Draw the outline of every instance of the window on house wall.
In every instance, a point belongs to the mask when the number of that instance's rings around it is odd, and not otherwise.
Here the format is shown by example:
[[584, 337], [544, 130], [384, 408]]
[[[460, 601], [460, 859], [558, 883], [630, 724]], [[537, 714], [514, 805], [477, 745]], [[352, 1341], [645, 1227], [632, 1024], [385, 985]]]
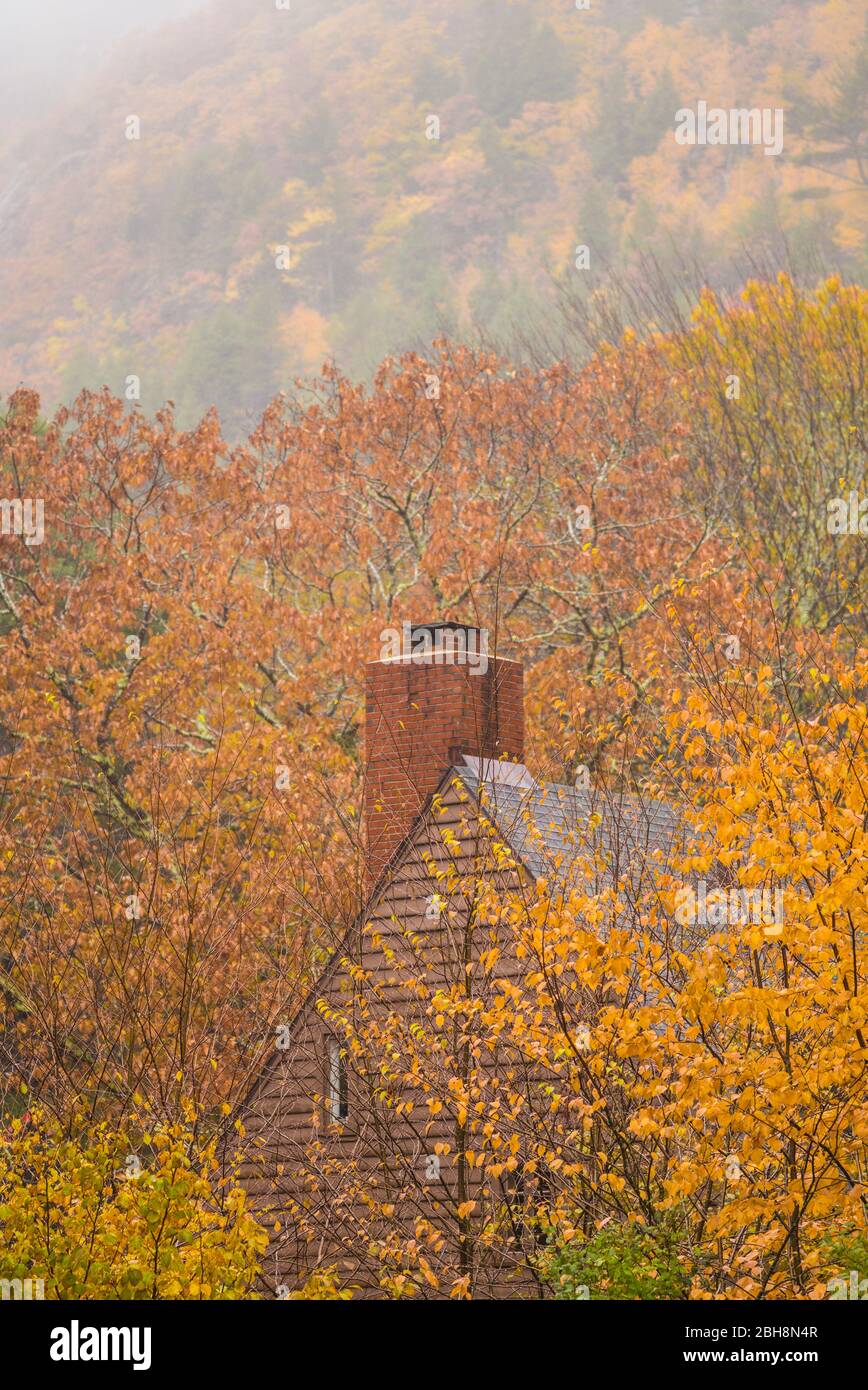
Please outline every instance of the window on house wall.
[[327, 1062], [328, 1066], [328, 1102], [329, 1118], [333, 1121], [340, 1121], [346, 1119], [348, 1114], [348, 1084], [346, 1058], [342, 1055], [339, 1040], [332, 1038], [328, 1040]]

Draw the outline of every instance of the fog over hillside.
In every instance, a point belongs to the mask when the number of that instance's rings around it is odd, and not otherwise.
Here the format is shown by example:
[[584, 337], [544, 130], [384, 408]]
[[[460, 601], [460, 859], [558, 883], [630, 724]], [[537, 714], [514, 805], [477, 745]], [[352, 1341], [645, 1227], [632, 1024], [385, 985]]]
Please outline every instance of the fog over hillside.
[[18, 117], [42, 113], [109, 57], [118, 41], [136, 31], [153, 29], [201, 7], [205, 0], [0, 0], [0, 119], [8, 121]]
[[[427, 345], [438, 333], [493, 342], [514, 357], [550, 328], [563, 295], [596, 296], [652, 258], [686, 290], [685, 266], [697, 262], [715, 286], [737, 293], [748, 265], [787, 266], [815, 281], [817, 268], [859, 276], [865, 269], [864, 6], [857, 0], [598, 0], [583, 12], [568, 0], [294, 0], [288, 9], [273, 0], [0, 0], [0, 300], [0, 397], [24, 381], [40, 390], [49, 409], [85, 386], [124, 392], [131, 377], [146, 409], [172, 398], [186, 423], [216, 404], [227, 428], [248, 425], [276, 391], [316, 372], [329, 357], [356, 378], [369, 376], [384, 356]], [[676, 112], [702, 104], [781, 111], [780, 144], [676, 142]]]

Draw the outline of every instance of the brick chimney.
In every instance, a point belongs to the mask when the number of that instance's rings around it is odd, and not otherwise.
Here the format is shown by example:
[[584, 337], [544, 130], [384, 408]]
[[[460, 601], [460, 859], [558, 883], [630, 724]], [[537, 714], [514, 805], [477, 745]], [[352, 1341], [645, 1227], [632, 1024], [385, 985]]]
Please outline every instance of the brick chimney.
[[369, 874], [375, 881], [452, 764], [460, 763], [463, 755], [492, 758], [503, 756], [519, 763], [523, 756], [523, 666], [517, 662], [488, 655], [488, 631], [457, 623], [404, 624], [400, 630], [388, 629], [383, 635], [383, 659], [367, 664], [365, 753], [366, 759], [365, 810]]

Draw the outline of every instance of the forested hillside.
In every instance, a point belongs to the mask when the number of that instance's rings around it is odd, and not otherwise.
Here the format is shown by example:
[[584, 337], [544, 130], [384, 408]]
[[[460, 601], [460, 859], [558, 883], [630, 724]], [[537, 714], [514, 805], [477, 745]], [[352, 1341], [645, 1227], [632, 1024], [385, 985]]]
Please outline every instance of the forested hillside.
[[[151, 409], [171, 397], [188, 425], [214, 403], [233, 437], [293, 375], [315, 373], [329, 354], [352, 376], [366, 375], [385, 354], [421, 344], [441, 329], [467, 338], [478, 329], [514, 354], [515, 337], [549, 321], [558, 283], [594, 290], [645, 252], [678, 269], [695, 259], [724, 287], [735, 285], [746, 258], [861, 274], [866, 213], [859, 76], [866, 70], [859, 0], [641, 0], [596, 0], [584, 11], [568, 0], [377, 0], [293, 0], [288, 10], [269, 0], [217, 0], [199, 12], [129, 46], [39, 123], [7, 129], [0, 165], [0, 393], [24, 382], [40, 389], [47, 406], [102, 383]], [[675, 111], [700, 99], [727, 106], [780, 106], [787, 112], [783, 153], [768, 158], [759, 147], [684, 148], [673, 141]], [[590, 269], [576, 270], [576, 245], [590, 247]]]

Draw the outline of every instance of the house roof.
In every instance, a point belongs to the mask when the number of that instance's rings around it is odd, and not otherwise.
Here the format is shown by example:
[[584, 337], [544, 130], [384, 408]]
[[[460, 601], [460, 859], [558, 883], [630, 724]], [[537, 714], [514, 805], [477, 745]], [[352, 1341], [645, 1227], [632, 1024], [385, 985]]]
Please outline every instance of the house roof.
[[[524, 765], [497, 760], [465, 757], [463, 764], [450, 767], [441, 779], [437, 795], [454, 785], [457, 777], [504, 839], [516, 860], [536, 880], [556, 881], [565, 891], [581, 871], [577, 862], [593, 851], [610, 867], [601, 873], [602, 882], [612, 878], [617, 864], [621, 877], [634, 875], [652, 853], [667, 857], [675, 838], [677, 819], [665, 803], [630, 794], [583, 790], [556, 783], [538, 782]], [[356, 914], [353, 926], [360, 926], [430, 812], [430, 804], [418, 816]], [[293, 1028], [312, 998], [316, 997], [343, 956], [341, 944], [334, 949], [323, 970], [300, 1003], [289, 1026]], [[233, 1116], [246, 1110], [275, 1061], [273, 1052], [233, 1111]]]
[[444, 781], [459, 778], [482, 807], [511, 848], [514, 855], [535, 879], [557, 880], [566, 886], [579, 856], [600, 855], [612, 869], [617, 863], [623, 871], [640, 860], [668, 857], [679, 824], [666, 803], [628, 793], [581, 789], [561, 784], [535, 781], [523, 765], [466, 759], [463, 765], [453, 767]]

